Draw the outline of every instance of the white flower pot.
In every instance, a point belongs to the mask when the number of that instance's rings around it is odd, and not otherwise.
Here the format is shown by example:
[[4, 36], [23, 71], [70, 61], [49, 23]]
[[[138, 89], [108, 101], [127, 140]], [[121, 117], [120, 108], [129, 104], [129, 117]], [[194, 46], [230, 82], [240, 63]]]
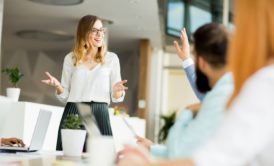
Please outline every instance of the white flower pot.
[[84, 143], [86, 136], [86, 131], [84, 130], [78, 130], [66, 129], [62, 129], [61, 132], [61, 136], [62, 142], [63, 152], [65, 156], [80, 156], [82, 155], [82, 151], [83, 149]]
[[20, 88], [8, 88], [6, 89], [7, 97], [8, 97], [13, 101], [17, 102], [19, 98], [20, 94]]

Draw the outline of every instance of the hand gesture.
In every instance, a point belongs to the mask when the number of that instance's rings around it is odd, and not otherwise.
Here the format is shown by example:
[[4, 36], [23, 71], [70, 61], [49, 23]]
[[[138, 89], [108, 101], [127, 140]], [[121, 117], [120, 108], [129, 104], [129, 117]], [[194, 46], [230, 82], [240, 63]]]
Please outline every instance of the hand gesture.
[[120, 98], [122, 94], [123, 91], [128, 89], [129, 88], [123, 85], [128, 82], [126, 81], [128, 80], [123, 80], [121, 81], [120, 81], [114, 84], [113, 87], [113, 96], [116, 98]]
[[127, 144], [121, 153], [122, 157], [120, 157], [118, 161], [117, 166], [142, 166], [149, 165], [152, 161], [152, 160], [149, 153], [146, 149], [144, 149], [141, 147], [133, 147], [128, 145]]
[[51, 86], [58, 87], [61, 85], [59, 81], [48, 72], [45, 72], [46, 76], [47, 74], [48, 79], [44, 80], [42, 80], [40, 81], [46, 84]]
[[148, 139], [141, 137], [137, 136], [136, 138], [137, 140], [137, 144], [147, 149], [148, 150], [150, 150], [150, 148], [153, 143], [153, 142]]
[[188, 39], [185, 28], [181, 31], [181, 33], [180, 37], [182, 44], [181, 48], [176, 40], [175, 42], [174, 40], [174, 46], [176, 49], [176, 51], [180, 59], [184, 60], [188, 58], [189, 56], [190, 58], [190, 48], [189, 44]]
[[201, 103], [194, 103], [196, 104], [192, 104], [186, 107], [188, 110], [192, 111], [192, 112], [194, 116], [195, 117], [198, 113], [201, 107]]
[[1, 141], [1, 145], [7, 145], [11, 146], [16, 144], [16, 145], [20, 147], [24, 147], [25, 145], [21, 139], [15, 138], [2, 138]]

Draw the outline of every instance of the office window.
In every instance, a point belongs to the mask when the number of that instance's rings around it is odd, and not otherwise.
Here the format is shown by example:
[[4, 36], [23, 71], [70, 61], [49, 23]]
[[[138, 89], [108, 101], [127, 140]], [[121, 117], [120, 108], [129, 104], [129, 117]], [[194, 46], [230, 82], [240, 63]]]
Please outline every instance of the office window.
[[[170, 36], [172, 36], [179, 37], [181, 29], [185, 27], [187, 30], [189, 35], [194, 32], [197, 28], [206, 23], [215, 22], [222, 23], [223, 11], [223, 0], [168, 0], [166, 6], [166, 34]], [[233, 8], [233, 1], [229, 1], [229, 5], [230, 15], [229, 21], [231, 22]], [[228, 25], [229, 28], [234, 27], [230, 25], [232, 24]]]
[[195, 6], [191, 6], [190, 9], [190, 17], [191, 17], [190, 21], [190, 25], [191, 33], [192, 33], [199, 27], [207, 23], [213, 22], [212, 21], [212, 16], [210, 12], [199, 8]]
[[184, 10], [184, 3], [180, 0], [170, 0], [167, 5], [168, 5], [167, 8], [168, 8], [167, 11], [167, 33], [171, 35], [178, 36], [180, 36], [180, 32], [183, 27], [184, 19], [184, 14], [183, 16]]

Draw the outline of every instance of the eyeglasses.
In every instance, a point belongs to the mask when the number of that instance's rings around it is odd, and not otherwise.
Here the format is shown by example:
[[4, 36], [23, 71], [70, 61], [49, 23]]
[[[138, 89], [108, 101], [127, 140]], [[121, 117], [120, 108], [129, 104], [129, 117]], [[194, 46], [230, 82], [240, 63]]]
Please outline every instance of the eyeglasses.
[[106, 28], [102, 28], [98, 29], [96, 28], [92, 28], [91, 31], [92, 35], [95, 35], [93, 36], [100, 34], [105, 34], [106, 30]]

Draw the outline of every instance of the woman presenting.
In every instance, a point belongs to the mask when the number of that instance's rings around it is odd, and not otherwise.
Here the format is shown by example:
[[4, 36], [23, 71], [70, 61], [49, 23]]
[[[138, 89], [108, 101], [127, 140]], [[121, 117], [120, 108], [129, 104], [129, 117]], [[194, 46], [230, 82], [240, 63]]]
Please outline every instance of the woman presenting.
[[128, 80], [121, 80], [120, 67], [119, 59], [115, 53], [105, 51], [105, 48], [103, 42], [105, 32], [105, 28], [103, 27], [102, 22], [97, 16], [87, 15], [80, 19], [77, 29], [74, 50], [65, 56], [64, 60], [61, 83], [47, 71], [46, 74], [48, 78], [41, 81], [48, 85], [55, 87], [56, 91], [56, 97], [61, 101], [66, 103], [63, 115], [60, 124], [58, 134], [57, 145], [56, 150], [62, 150], [61, 133], [61, 129], [63, 122], [67, 115], [71, 113], [78, 114], [76, 103], [84, 102], [89, 104], [98, 124], [101, 134], [106, 135], [112, 135], [112, 132], [109, 119], [108, 106], [110, 103], [110, 97], [114, 103], [123, 101], [127, 87], [123, 86]]

